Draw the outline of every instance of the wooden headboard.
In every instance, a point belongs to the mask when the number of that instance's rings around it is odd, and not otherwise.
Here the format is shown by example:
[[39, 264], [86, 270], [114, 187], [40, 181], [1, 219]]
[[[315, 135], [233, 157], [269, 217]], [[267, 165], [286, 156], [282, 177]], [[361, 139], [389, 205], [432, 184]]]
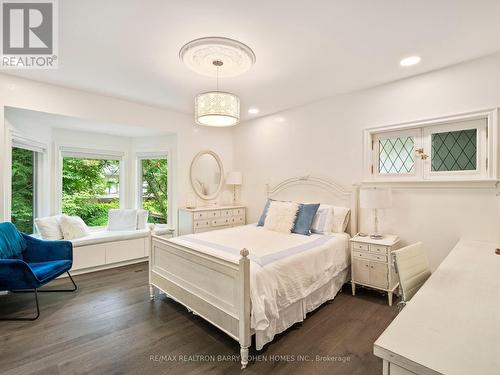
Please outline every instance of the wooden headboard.
[[350, 219], [346, 231], [352, 236], [358, 233], [358, 200], [359, 188], [357, 185], [353, 185], [352, 189], [348, 190], [342, 186], [328, 179], [315, 176], [306, 175], [306, 176], [295, 177], [287, 179], [273, 186], [266, 184], [267, 197], [282, 200], [288, 200], [300, 202], [323, 203], [350, 208]]

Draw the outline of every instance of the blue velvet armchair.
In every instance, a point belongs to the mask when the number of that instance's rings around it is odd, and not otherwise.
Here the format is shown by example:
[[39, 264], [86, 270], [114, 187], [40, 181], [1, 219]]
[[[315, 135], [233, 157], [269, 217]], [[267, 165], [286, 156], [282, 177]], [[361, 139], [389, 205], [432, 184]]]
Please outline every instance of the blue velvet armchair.
[[[0, 318], [0, 320], [36, 320], [40, 314], [38, 299], [38, 292], [71, 292], [76, 291], [77, 287], [69, 272], [72, 266], [73, 254], [72, 243], [68, 241], [51, 241], [41, 240], [27, 235], [18, 231], [11, 222], [0, 223], [0, 291], [9, 291], [15, 293], [34, 293], [36, 305], [36, 316], [27, 318]], [[63, 290], [55, 289], [39, 290], [40, 287], [53, 280], [66, 272], [73, 284], [73, 289]]]

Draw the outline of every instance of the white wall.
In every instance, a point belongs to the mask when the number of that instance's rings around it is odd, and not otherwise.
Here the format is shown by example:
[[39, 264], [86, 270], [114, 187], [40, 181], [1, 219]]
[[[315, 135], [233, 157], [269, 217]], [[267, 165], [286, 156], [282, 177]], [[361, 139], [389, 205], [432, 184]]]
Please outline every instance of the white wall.
[[[337, 96], [305, 106], [288, 110], [281, 113], [247, 122], [235, 128], [233, 157], [235, 169], [244, 172], [243, 200], [249, 205], [249, 221], [256, 221], [265, 202], [265, 184], [278, 182], [286, 178], [308, 174], [314, 174], [328, 177], [346, 186], [360, 182], [362, 173], [362, 129], [372, 127], [455, 114], [500, 106], [500, 54], [491, 57], [355, 93]], [[416, 189], [411, 190], [395, 190], [393, 208], [384, 212], [381, 218], [383, 231], [398, 234], [407, 243], [423, 240], [428, 250], [431, 266], [435, 269], [460, 237], [500, 241], [500, 199], [494, 189], [443, 189]], [[367, 225], [367, 212], [361, 212], [361, 229], [369, 232], [372, 228]]]
[[218, 153], [222, 160], [226, 171], [232, 170], [232, 132], [228, 129], [219, 129], [200, 127], [195, 126], [192, 116], [168, 110], [92, 93], [81, 91], [0, 74], [0, 221], [6, 220], [6, 192], [10, 183], [6, 170], [8, 154], [6, 148], [4, 112], [7, 106], [87, 119], [101, 123], [120, 124], [127, 126], [141, 127], [160, 130], [174, 134], [177, 142], [174, 156], [177, 167], [177, 175], [174, 181], [176, 205], [184, 205], [191, 189], [188, 178], [190, 162], [193, 156], [202, 149], [210, 149]]

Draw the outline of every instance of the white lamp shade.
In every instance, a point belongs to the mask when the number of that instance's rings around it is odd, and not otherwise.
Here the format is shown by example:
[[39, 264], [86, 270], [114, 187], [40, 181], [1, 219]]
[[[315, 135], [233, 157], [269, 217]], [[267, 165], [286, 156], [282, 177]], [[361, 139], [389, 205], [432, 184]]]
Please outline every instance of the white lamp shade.
[[361, 188], [360, 191], [360, 208], [380, 209], [387, 208], [391, 207], [392, 203], [392, 193], [391, 189], [385, 188]]
[[229, 185], [242, 185], [242, 173], [240, 172], [229, 172], [226, 178], [226, 184]]
[[238, 124], [240, 119], [240, 101], [238, 97], [230, 93], [217, 91], [198, 94], [195, 99], [195, 119], [198, 124], [202, 125], [220, 127], [232, 126]]

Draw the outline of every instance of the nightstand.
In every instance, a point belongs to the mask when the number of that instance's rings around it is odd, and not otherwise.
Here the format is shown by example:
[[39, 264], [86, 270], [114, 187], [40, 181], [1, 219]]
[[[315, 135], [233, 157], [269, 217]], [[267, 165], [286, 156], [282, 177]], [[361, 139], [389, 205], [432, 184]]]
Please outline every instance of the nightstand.
[[368, 236], [364, 237], [356, 236], [350, 239], [351, 245], [351, 276], [352, 294], [354, 297], [357, 284], [367, 287], [387, 292], [389, 306], [392, 306], [392, 300], [393, 294], [399, 285], [393, 262], [392, 252], [398, 248], [399, 240], [397, 236], [393, 235], [387, 235], [381, 240], [372, 239]]

